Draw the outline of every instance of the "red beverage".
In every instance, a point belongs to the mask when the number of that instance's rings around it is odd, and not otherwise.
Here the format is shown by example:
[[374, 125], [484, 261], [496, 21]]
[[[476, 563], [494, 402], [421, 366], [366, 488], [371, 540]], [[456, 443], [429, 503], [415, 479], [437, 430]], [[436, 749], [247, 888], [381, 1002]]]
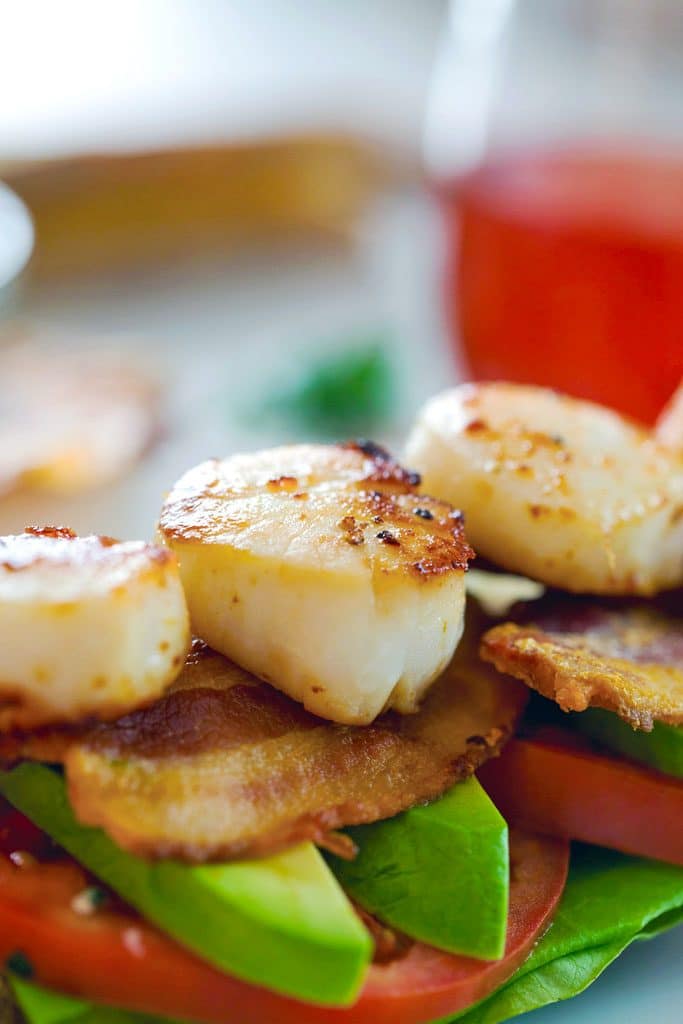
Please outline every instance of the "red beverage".
[[528, 152], [490, 162], [441, 190], [449, 247], [444, 281], [446, 305], [454, 339], [461, 339], [470, 372], [476, 379], [503, 379], [551, 386], [619, 409], [642, 420], [652, 422], [683, 376], [683, 158], [632, 154], [606, 149], [593, 151]]

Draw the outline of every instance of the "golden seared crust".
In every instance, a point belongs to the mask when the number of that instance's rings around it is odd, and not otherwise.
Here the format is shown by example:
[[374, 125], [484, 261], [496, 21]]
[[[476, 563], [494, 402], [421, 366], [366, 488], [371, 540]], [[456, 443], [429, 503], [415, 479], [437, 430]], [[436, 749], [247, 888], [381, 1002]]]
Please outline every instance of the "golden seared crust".
[[402, 468], [385, 450], [369, 441], [329, 446], [301, 445], [207, 462], [188, 472], [170, 492], [161, 514], [158, 533], [172, 547], [182, 544], [219, 543], [295, 564], [303, 551], [302, 537], [314, 541], [318, 568], [364, 568], [387, 573], [403, 572], [424, 579], [452, 571], [463, 572], [474, 554], [465, 539], [462, 515], [448, 504], [418, 493], [419, 475]]
[[70, 797], [79, 821], [104, 828], [120, 846], [141, 856], [159, 858], [171, 856], [200, 861], [262, 855], [307, 839], [349, 853], [334, 837], [334, 829], [391, 816], [414, 804], [435, 798], [497, 752], [514, 730], [525, 703], [526, 689], [500, 677], [477, 658], [471, 642], [460, 649], [448, 670], [430, 691], [420, 711], [413, 715], [385, 714], [367, 727], [342, 726], [323, 720], [208, 649], [196, 646], [172, 691], [146, 711], [134, 713], [109, 726], [100, 726], [66, 753], [66, 766]]
[[412, 470], [402, 467], [385, 448], [369, 440], [358, 440], [349, 442], [339, 447], [343, 450], [362, 455], [365, 459], [366, 482], [379, 482], [400, 487], [417, 488], [421, 482], [420, 474]]
[[153, 577], [159, 569], [162, 573], [173, 561], [173, 554], [161, 546], [139, 542], [120, 542], [114, 538], [100, 535], [78, 536], [71, 528], [60, 526], [27, 526], [23, 534], [0, 537], [0, 572], [17, 573], [37, 567], [62, 566], [66, 564], [71, 568], [115, 568], [118, 563], [126, 563], [132, 553], [138, 557], [144, 573]]
[[338, 523], [344, 543], [367, 546], [370, 550], [369, 557], [374, 559], [384, 571], [403, 570], [419, 578], [437, 575], [454, 570], [460, 572], [465, 571], [469, 560], [475, 556], [465, 539], [463, 515], [447, 504], [425, 495], [417, 495], [412, 491], [406, 494], [386, 494], [379, 491], [360, 491], [357, 500], [351, 503]]
[[529, 686], [557, 703], [563, 710], [580, 712], [593, 705], [615, 712], [636, 729], [651, 730], [655, 721], [683, 725], [683, 619], [653, 605], [606, 606], [587, 601], [551, 599], [533, 604], [525, 622], [499, 625], [487, 632], [482, 641], [481, 655], [499, 670], [522, 680]]

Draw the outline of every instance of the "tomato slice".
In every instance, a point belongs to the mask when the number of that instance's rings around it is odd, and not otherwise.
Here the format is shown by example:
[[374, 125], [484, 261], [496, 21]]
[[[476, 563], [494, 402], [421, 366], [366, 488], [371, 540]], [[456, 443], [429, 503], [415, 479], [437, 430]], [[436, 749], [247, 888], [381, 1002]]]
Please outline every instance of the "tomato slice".
[[[0, 803], [0, 963], [18, 952], [31, 964], [35, 981], [63, 992], [105, 1004], [205, 1024], [258, 1024], [268, 1021], [297, 1024], [420, 1024], [461, 1010], [494, 990], [521, 964], [550, 921], [566, 881], [569, 853], [567, 842], [519, 834], [511, 836], [512, 871], [508, 933], [505, 956], [495, 964], [446, 954], [415, 942], [403, 956], [387, 964], [373, 964], [359, 1001], [349, 1009], [325, 1009], [302, 1004], [231, 978], [198, 959], [151, 926], [111, 895], [108, 903], [89, 915], [76, 912], [73, 899], [94, 883], [74, 860], [53, 848], [46, 854], [45, 837], [17, 812]], [[30, 857], [15, 855], [19, 845]]]
[[484, 998], [502, 984], [524, 961], [549, 924], [564, 887], [569, 861], [569, 845], [565, 842], [553, 843], [536, 836], [513, 832], [510, 836], [511, 879], [507, 939], [504, 957], [500, 961], [487, 963], [460, 956], [449, 955], [419, 943], [412, 944], [406, 956], [385, 965], [373, 965], [358, 1003], [348, 1011], [313, 1011], [308, 1015], [283, 1019], [282, 1024], [294, 1024], [298, 1020], [306, 1024], [331, 1024], [346, 1021], [350, 1024], [422, 1024], [460, 1011]]
[[531, 737], [511, 740], [498, 758], [487, 763], [479, 773], [480, 780], [505, 818], [515, 826], [558, 837], [578, 840], [615, 849], [625, 853], [658, 859], [683, 866], [683, 781], [607, 753], [597, 752], [588, 740], [561, 728], [544, 727]]

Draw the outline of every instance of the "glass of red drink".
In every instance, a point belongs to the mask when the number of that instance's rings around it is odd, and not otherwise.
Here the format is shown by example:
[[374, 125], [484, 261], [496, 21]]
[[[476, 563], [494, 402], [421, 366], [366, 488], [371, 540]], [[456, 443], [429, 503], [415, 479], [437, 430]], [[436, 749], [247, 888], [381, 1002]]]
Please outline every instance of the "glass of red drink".
[[472, 378], [503, 379], [546, 385], [616, 407], [640, 419], [652, 422], [683, 376], [683, 2], [673, 0], [452, 0], [449, 24], [434, 81], [426, 132], [426, 159], [443, 214], [447, 243], [442, 285], [449, 328]]

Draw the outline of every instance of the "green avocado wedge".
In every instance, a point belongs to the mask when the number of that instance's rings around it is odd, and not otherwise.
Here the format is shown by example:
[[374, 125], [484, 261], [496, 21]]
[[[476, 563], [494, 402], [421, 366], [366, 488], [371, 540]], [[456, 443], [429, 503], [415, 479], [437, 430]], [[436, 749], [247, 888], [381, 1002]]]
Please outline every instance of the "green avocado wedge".
[[498, 959], [504, 954], [509, 888], [508, 833], [506, 823], [476, 779], [472, 776], [429, 805], [416, 807], [389, 820], [346, 830], [360, 850], [355, 860], [345, 861], [331, 855], [327, 859], [341, 884], [359, 905], [377, 916], [382, 921], [414, 938], [444, 950], [482, 959]]
[[656, 722], [651, 732], [634, 729], [612, 712], [597, 708], [593, 708], [571, 715], [570, 720], [573, 727], [588, 737], [600, 743], [610, 750], [647, 765], [674, 777], [683, 778], [683, 728]]
[[0, 776], [0, 790], [7, 799], [79, 861], [155, 924], [207, 961], [234, 976], [298, 999], [323, 1005], [347, 1005], [355, 1000], [373, 952], [373, 942], [314, 845], [304, 844], [268, 859], [212, 865], [191, 866], [174, 861], [148, 862], [120, 850], [104, 832], [80, 825], [74, 817], [61, 776], [43, 765], [25, 763]]
[[19, 978], [12, 977], [9, 983], [17, 1005], [28, 1024], [175, 1024], [161, 1018], [95, 1005], [45, 989]]
[[[657, 862], [630, 857], [597, 848], [577, 845], [573, 850], [568, 882], [552, 926], [524, 964], [507, 983], [486, 1000], [442, 1024], [497, 1024], [527, 1012], [577, 995], [589, 986], [631, 942], [653, 937], [683, 922], [683, 869]], [[142, 1015], [106, 1009], [40, 989], [30, 983], [13, 979], [16, 995], [29, 1024], [172, 1024]]]
[[568, 881], [552, 926], [524, 964], [503, 987], [486, 1000], [455, 1018], [448, 1018], [447, 1024], [498, 1024], [518, 1015], [582, 993], [633, 941], [651, 938], [683, 922], [683, 868], [624, 855], [594, 847], [574, 845]]

